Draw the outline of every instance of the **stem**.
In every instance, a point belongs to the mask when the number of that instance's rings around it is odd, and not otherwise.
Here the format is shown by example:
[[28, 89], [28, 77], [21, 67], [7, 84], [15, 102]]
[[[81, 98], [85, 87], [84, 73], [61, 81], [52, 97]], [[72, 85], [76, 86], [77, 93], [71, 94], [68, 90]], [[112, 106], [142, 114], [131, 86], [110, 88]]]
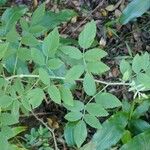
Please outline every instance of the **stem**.
[[[130, 83], [120, 82], [108, 82], [100, 80], [95, 79], [95, 82], [98, 83], [99, 83], [110, 86], [123, 85], [130, 86]], [[15, 78], [39, 78], [39, 75], [35, 75], [29, 74], [30, 75], [23, 74], [19, 74], [21, 75], [15, 75], [5, 78], [7, 81], [11, 80]], [[49, 76], [50, 79], [63, 80], [67, 79], [65, 77], [53, 76]], [[82, 78], [80, 78], [75, 81], [81, 81], [81, 82], [85, 79]]]
[[83, 49], [83, 62], [86, 72], [88, 72], [86, 60], [85, 62], [85, 49]]
[[54, 132], [54, 130], [49, 127], [44, 121], [39, 118], [38, 117], [36, 114], [35, 115], [33, 111], [31, 111], [32, 115], [40, 122], [52, 133], [53, 138], [54, 142], [55, 150], [58, 150], [58, 148], [55, 135]]
[[135, 101], [133, 100], [132, 102], [130, 111], [129, 116], [129, 120], [133, 119], [132, 118], [132, 117], [134, 110], [135, 105]]
[[85, 104], [83, 112], [82, 120], [83, 120], [85, 115], [86, 109], [86, 105], [90, 103], [97, 95], [106, 89], [109, 85], [108, 84], [97, 93]]
[[[140, 99], [136, 98], [132, 101], [131, 108], [129, 114], [129, 120], [131, 120], [135, 109], [135, 105], [139, 102]], [[144, 98], [143, 100], [145, 100]]]
[[[14, 76], [16, 71], [18, 60], [18, 53], [16, 56], [14, 68], [13, 72]], [[20, 40], [19, 45], [17, 51], [20, 49], [22, 43], [21, 42]]]
[[15, 74], [17, 66], [18, 60], [18, 56], [16, 56], [15, 63], [14, 67], [13, 74]]
[[109, 85], [108, 83], [104, 88], [103, 88], [97, 93], [88, 101], [86, 105], [90, 103], [97, 95], [106, 89]]

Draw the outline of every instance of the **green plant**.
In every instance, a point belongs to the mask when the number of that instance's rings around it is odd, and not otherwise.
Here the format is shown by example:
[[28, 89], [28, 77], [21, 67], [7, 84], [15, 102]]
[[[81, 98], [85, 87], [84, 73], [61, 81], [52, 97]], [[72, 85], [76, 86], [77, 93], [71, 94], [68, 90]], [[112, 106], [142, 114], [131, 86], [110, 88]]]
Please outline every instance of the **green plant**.
[[[96, 22], [93, 20], [87, 23], [82, 31], [79, 35], [78, 40], [74, 43], [71, 42], [72, 40], [65, 42], [59, 33], [58, 25], [76, 15], [73, 11], [65, 10], [56, 13], [45, 10], [45, 5], [43, 2], [35, 11], [32, 15], [30, 14], [25, 6], [9, 8], [4, 12], [1, 18], [0, 35], [0, 83], [0, 133], [1, 137], [0, 144], [0, 148], [4, 150], [13, 149], [19, 146], [13, 141], [14, 134], [10, 137], [3, 132], [9, 129], [11, 133], [15, 125], [19, 123], [20, 114], [28, 115], [30, 113], [47, 128], [49, 132], [46, 131], [46, 135], [51, 133], [55, 150], [58, 150], [57, 140], [55, 136], [55, 130], [47, 125], [44, 121], [40, 119], [34, 114], [34, 110], [38, 107], [45, 101], [52, 101], [59, 105], [63, 106], [68, 110], [64, 118], [68, 121], [64, 130], [64, 136], [67, 144], [82, 150], [89, 150], [94, 149], [98, 150], [109, 149], [113, 146], [119, 147], [119, 142], [126, 144], [131, 141], [137, 140], [136, 136], [133, 140], [130, 131], [133, 126], [142, 125], [136, 131], [143, 136], [142, 132], [149, 128], [149, 124], [140, 118], [144, 114], [148, 111], [149, 105], [147, 93], [150, 87], [150, 79], [149, 75], [150, 71], [150, 66], [149, 53], [138, 54], [133, 58], [125, 59], [120, 62], [120, 69], [122, 76], [118, 82], [112, 82], [96, 79], [96, 78], [109, 71], [109, 67], [102, 60], [107, 56], [107, 52], [98, 47], [93, 44], [96, 36]], [[107, 91], [108, 86], [124, 86], [134, 94], [132, 104], [120, 100], [115, 96]], [[47, 135], [45, 138], [45, 129], [41, 128], [36, 132], [33, 128], [31, 135], [27, 135], [27, 141], [30, 145], [33, 141], [36, 145], [40, 144], [35, 140], [44, 135], [44, 140], [40, 145], [47, 143]], [[88, 133], [88, 126], [98, 129], [90, 143], [82, 146], [86, 141]], [[82, 86], [82, 96], [77, 98], [75, 90], [80, 87], [78, 85]], [[106, 121], [103, 123], [99, 122], [102, 116]]]
[[34, 128], [31, 129], [30, 134], [26, 134], [25, 137], [24, 142], [25, 140], [25, 146], [27, 149], [31, 149], [46, 150], [52, 150], [52, 148], [50, 148], [49, 142], [52, 137], [48, 129], [47, 128], [43, 128], [41, 125], [37, 130]]

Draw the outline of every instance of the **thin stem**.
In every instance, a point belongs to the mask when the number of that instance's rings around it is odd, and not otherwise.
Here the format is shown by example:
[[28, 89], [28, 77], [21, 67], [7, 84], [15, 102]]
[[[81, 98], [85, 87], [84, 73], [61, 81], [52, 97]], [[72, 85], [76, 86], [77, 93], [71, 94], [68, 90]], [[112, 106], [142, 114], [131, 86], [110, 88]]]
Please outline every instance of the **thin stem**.
[[[13, 72], [14, 76], [16, 71], [18, 60], [18, 53], [16, 56], [14, 68]], [[21, 46], [21, 45], [22, 44], [20, 40], [18, 47], [17, 51], [18, 50], [19, 50]]]
[[40, 122], [51, 132], [53, 137], [55, 150], [58, 150], [58, 148], [55, 135], [54, 132], [54, 130], [52, 129], [42, 120], [35, 114], [33, 113], [35, 112], [31, 111], [32, 115]]
[[18, 60], [18, 56], [17, 54], [15, 61], [14, 67], [13, 74], [15, 74], [17, 66]]
[[90, 103], [97, 95], [106, 89], [109, 85], [108, 84], [104, 87], [97, 93], [88, 101], [86, 105]]
[[[108, 82], [100, 80], [95, 79], [95, 82], [98, 83], [99, 83], [110, 86], [123, 85], [129, 86], [130, 84], [131, 83], [119, 82]], [[7, 81], [11, 80], [15, 78], [39, 78], [39, 75], [35, 75], [29, 74], [30, 75], [23, 74], [19, 74], [21, 75], [15, 75], [5, 78]], [[53, 76], [49, 76], [50, 79], [61, 80], [65, 80], [66, 78], [65, 77]], [[81, 82], [85, 79], [82, 78], [80, 78], [75, 81], [81, 81]]]
[[133, 100], [132, 102], [130, 111], [129, 116], [129, 120], [131, 120], [134, 110], [135, 106], [135, 101]]
[[86, 109], [86, 105], [87, 105], [100, 93], [106, 89], [109, 85], [107, 85], [103, 88], [97, 93], [85, 104], [83, 112], [82, 120], [83, 120], [85, 115]]
[[85, 58], [85, 49], [83, 49], [83, 55], [82, 53], [83, 57], [83, 62], [86, 72], [88, 72], [87, 65]]

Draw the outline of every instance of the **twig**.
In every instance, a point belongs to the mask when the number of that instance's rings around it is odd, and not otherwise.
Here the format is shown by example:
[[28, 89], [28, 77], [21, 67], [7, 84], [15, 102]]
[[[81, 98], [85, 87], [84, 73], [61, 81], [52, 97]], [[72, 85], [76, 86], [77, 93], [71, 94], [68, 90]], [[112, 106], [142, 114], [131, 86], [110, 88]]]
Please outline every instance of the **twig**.
[[[19, 74], [21, 75], [15, 75], [5, 78], [7, 81], [11, 80], [15, 78], [39, 78], [39, 75], [35, 75], [29, 74], [30, 75], [23, 74]], [[107, 82], [100, 80], [95, 79], [96, 84], [97, 83], [100, 83], [106, 85], [113, 86], [120, 85], [124, 85], [129, 86], [130, 84], [131, 83], [119, 82]], [[66, 78], [65, 77], [53, 76], [49, 76], [50, 79], [61, 80], [66, 80]], [[80, 78], [75, 81], [81, 81], [81, 82], [85, 79], [82, 78]]]
[[74, 30], [71, 34], [70, 36], [72, 36], [76, 30], [78, 30], [80, 27], [81, 26], [85, 23], [88, 18], [100, 7], [103, 5], [104, 1], [104, 0], [101, 1], [103, 2], [100, 2], [96, 8], [92, 11], [91, 11], [87, 17], [81, 22], [79, 24]]
[[35, 114], [33, 113], [35, 112], [31, 111], [32, 115], [40, 122], [51, 132], [53, 137], [55, 150], [59, 150], [57, 145], [56, 138], [54, 132], [54, 130], [52, 129], [42, 120]]

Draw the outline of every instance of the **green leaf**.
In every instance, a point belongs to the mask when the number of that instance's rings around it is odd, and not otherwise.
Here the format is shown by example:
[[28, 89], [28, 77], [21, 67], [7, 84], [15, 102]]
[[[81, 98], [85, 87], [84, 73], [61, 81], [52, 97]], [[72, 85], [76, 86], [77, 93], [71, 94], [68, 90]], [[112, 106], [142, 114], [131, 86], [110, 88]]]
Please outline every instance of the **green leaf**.
[[36, 63], [40, 65], [44, 65], [45, 63], [45, 59], [43, 54], [40, 50], [33, 48], [31, 50], [31, 54], [32, 60]]
[[102, 124], [102, 129], [98, 130], [95, 134], [92, 140], [92, 142], [96, 143], [96, 150], [102, 150], [111, 149], [111, 147], [117, 143], [121, 138], [123, 134], [125, 129], [124, 129], [127, 124], [127, 119], [128, 119], [126, 115], [122, 113], [117, 113], [117, 114], [113, 116], [107, 120]]
[[84, 78], [83, 84], [84, 90], [87, 94], [87, 95], [91, 96], [95, 94], [96, 92], [96, 85], [94, 79], [92, 75], [88, 73], [87, 72]]
[[78, 43], [79, 41], [79, 45], [84, 49], [85, 49], [89, 48], [94, 41], [94, 39], [96, 35], [96, 25], [95, 21], [90, 21], [92, 22], [87, 23], [84, 28], [82, 32], [80, 33]]
[[34, 12], [31, 18], [31, 26], [32, 26], [40, 22], [42, 19], [45, 13], [45, 3], [44, 3], [40, 5]]
[[83, 110], [84, 109], [84, 105], [83, 102], [76, 100], [74, 100], [74, 102], [73, 106], [65, 105], [63, 106], [68, 110], [73, 111], [77, 111], [78, 112]]
[[64, 130], [64, 134], [65, 140], [69, 147], [70, 146], [74, 146], [75, 145], [74, 136], [74, 130], [76, 123], [72, 122], [68, 122], [65, 127]]
[[56, 69], [60, 68], [63, 64], [63, 62], [61, 60], [57, 58], [53, 58], [53, 59], [48, 60], [48, 65], [49, 69]]
[[7, 139], [0, 131], [0, 138], [1, 136], [0, 145], [1, 149], [6, 150], [10, 149], [9, 148], [9, 144]]
[[1, 128], [1, 134], [3, 134], [6, 138], [7, 136], [7, 140], [12, 138], [19, 134], [27, 129], [25, 126], [18, 126], [14, 127], [4, 126]]
[[5, 79], [0, 77], [0, 89], [5, 86], [7, 85], [7, 81]]
[[54, 85], [51, 85], [48, 89], [48, 93], [50, 97], [52, 100], [53, 101], [58, 104], [61, 104], [61, 97], [59, 89]]
[[28, 7], [22, 6], [18, 7], [11, 7], [7, 9], [6, 10], [3, 14], [1, 20], [3, 23], [4, 25], [5, 23], [5, 30], [6, 32], [12, 28], [17, 22], [21, 17], [22, 15], [26, 13], [28, 9], [26, 8]]
[[132, 119], [129, 123], [129, 127], [132, 134], [138, 134], [142, 132], [144, 132], [149, 129], [150, 129], [150, 124], [147, 122], [141, 119]]
[[3, 96], [0, 96], [0, 107], [5, 108], [9, 107], [9, 106], [12, 104], [13, 100], [10, 96], [5, 95], [1, 95]]
[[21, 40], [22, 44], [26, 45], [27, 46], [35, 46], [39, 44], [38, 40], [31, 34], [29, 33], [25, 35], [24, 35]]
[[62, 46], [60, 49], [63, 53], [67, 55], [71, 58], [76, 59], [81, 59], [82, 58], [82, 54], [80, 50], [77, 48], [73, 46]]
[[74, 10], [69, 9], [66, 9], [62, 10], [56, 13], [52, 11], [50, 11], [46, 12], [45, 16], [43, 18], [40, 23], [40, 24], [48, 29], [52, 29], [59, 25], [60, 24], [64, 22], [69, 21], [72, 17], [77, 16], [77, 13], [74, 12]]
[[17, 33], [16, 28], [15, 26], [7, 33], [6, 38], [7, 41], [13, 43], [14, 42], [15, 43], [16, 42], [17, 43], [20, 37], [21, 36]]
[[139, 17], [147, 11], [150, 7], [150, 1], [148, 0], [143, 0], [145, 1], [141, 0], [132, 0], [132, 2], [127, 5], [127, 6], [124, 10], [122, 16], [121, 14], [120, 22], [123, 24], [127, 24], [129, 21], [134, 19], [135, 18]]
[[73, 106], [74, 103], [72, 94], [69, 88], [62, 86], [60, 89], [61, 96], [62, 100], [64, 103], [64, 104], [68, 105]]
[[[19, 145], [11, 144], [9, 149], [14, 150], [26, 150], [28, 149], [22, 148], [20, 149], [20, 146]], [[49, 150], [51, 150], [50, 148]]]
[[45, 55], [45, 56], [54, 57], [55, 54], [59, 46], [59, 36], [58, 29], [56, 28], [51, 32], [50, 32], [48, 36], [44, 39], [42, 47], [43, 51]]
[[141, 67], [143, 62], [142, 61], [141, 56], [138, 55], [140, 54], [135, 54], [137, 55], [133, 58], [132, 67], [133, 71], [138, 74], [141, 70], [143, 68]]
[[148, 67], [150, 63], [149, 59], [149, 55], [147, 52], [142, 55], [140, 57], [139, 54], [136, 54], [136, 55], [133, 60], [132, 64], [132, 68], [134, 72], [138, 74], [141, 70], [147, 71], [146, 70]]
[[121, 147], [120, 150], [149, 150], [150, 144], [150, 130], [144, 132], [140, 134], [139, 134], [136, 136], [131, 140]]
[[131, 132], [127, 130], [125, 132], [124, 130], [123, 138], [122, 136], [121, 140], [123, 143], [124, 144], [131, 140], [132, 139], [131, 134]]
[[123, 79], [126, 81], [129, 79], [132, 73], [132, 69], [129, 62], [123, 59], [120, 64], [120, 70], [123, 76]]
[[3, 58], [8, 48], [9, 43], [5, 42], [6, 43], [0, 43], [0, 60]]
[[80, 77], [84, 72], [84, 66], [82, 65], [75, 65], [77, 66], [73, 66], [67, 73], [65, 77], [67, 81], [71, 81], [79, 79]]
[[23, 61], [27, 61], [31, 60], [31, 54], [30, 49], [29, 49], [22, 47], [20, 48], [19, 48], [17, 52], [19, 52], [17, 54], [19, 59], [21, 59]]
[[12, 135], [14, 135], [11, 127], [7, 126], [2, 126], [1, 129], [1, 134], [6, 137], [7, 140], [15, 136]]
[[125, 81], [129, 80], [130, 76], [130, 72], [128, 70], [123, 74], [123, 78], [121, 78]]
[[146, 88], [144, 90], [150, 89], [150, 76], [144, 73], [139, 73], [137, 76], [137, 78], [138, 82], [144, 86]]
[[85, 114], [87, 115], [84, 115], [84, 119], [87, 124], [94, 128], [99, 129], [102, 127], [99, 121], [95, 116], [89, 114]]
[[14, 137], [19, 134], [26, 130], [28, 128], [24, 126], [16, 126], [18, 127], [13, 127], [12, 129], [13, 133], [13, 137]]
[[149, 110], [150, 104], [149, 100], [145, 101], [147, 100], [144, 101], [141, 103], [140, 104], [134, 111], [132, 115], [132, 117], [136, 118], [140, 118], [138, 117], [142, 116]]
[[28, 31], [29, 26], [28, 22], [25, 18], [21, 18], [20, 20], [20, 24], [23, 31]]
[[50, 80], [49, 75], [45, 69], [41, 68], [39, 68], [39, 78], [45, 85], [49, 85], [50, 84]]
[[34, 25], [36, 26], [31, 26], [30, 25], [29, 32], [35, 35], [36, 37], [36, 35], [44, 33], [45, 30], [46, 32], [46, 28], [40, 25]]
[[45, 95], [42, 89], [39, 88], [35, 88], [35, 89], [30, 90], [28, 94], [27, 95], [27, 96], [29, 100], [29, 102], [32, 106], [32, 108], [36, 108], [36, 107], [40, 106], [40, 105], [42, 102], [45, 96]]
[[90, 103], [86, 105], [86, 109], [88, 112], [88, 113], [97, 117], [104, 116], [108, 116], [108, 112], [99, 104], [95, 103]]
[[17, 100], [13, 101], [13, 102], [11, 110], [11, 114], [17, 119], [15, 120], [19, 120], [19, 117], [20, 113], [19, 115], [20, 111], [19, 113], [20, 106], [20, 102]]
[[147, 70], [150, 64], [150, 57], [148, 52], [145, 52], [142, 56], [143, 64], [142, 68], [145, 72]]
[[82, 120], [78, 122], [75, 127], [74, 132], [74, 139], [76, 144], [78, 148], [81, 147], [81, 146], [86, 139], [87, 135], [87, 130], [85, 122]]
[[32, 109], [29, 101], [27, 97], [22, 97], [21, 103], [24, 108], [29, 111], [33, 110]]
[[92, 62], [96, 62], [99, 61], [99, 60], [107, 55], [107, 53], [101, 49], [97, 48], [92, 48], [94, 49], [91, 49], [85, 52], [85, 56], [84, 56], [86, 61]]
[[16, 118], [17, 117], [9, 113], [3, 113], [0, 115], [1, 125], [3, 126], [12, 125], [17, 123], [20, 121]]
[[74, 121], [78, 121], [80, 119], [82, 119], [80, 118], [84, 115], [80, 112], [75, 111], [77, 112], [75, 112], [74, 110], [73, 112], [69, 112], [69, 113], [65, 115], [65, 119], [72, 122]]
[[99, 61], [95, 62], [89, 62], [87, 63], [87, 67], [88, 71], [94, 74], [102, 74], [110, 69], [109, 68], [109, 67], [103, 63]]
[[96, 144], [92, 142], [90, 142], [84, 145], [84, 146], [79, 149], [81, 150], [96, 150]]
[[122, 104], [119, 99], [115, 96], [109, 93], [108, 93], [102, 92], [104, 93], [100, 93], [96, 95], [95, 99], [96, 103], [100, 104], [101, 106], [107, 109], [108, 108], [113, 108], [122, 106]]

